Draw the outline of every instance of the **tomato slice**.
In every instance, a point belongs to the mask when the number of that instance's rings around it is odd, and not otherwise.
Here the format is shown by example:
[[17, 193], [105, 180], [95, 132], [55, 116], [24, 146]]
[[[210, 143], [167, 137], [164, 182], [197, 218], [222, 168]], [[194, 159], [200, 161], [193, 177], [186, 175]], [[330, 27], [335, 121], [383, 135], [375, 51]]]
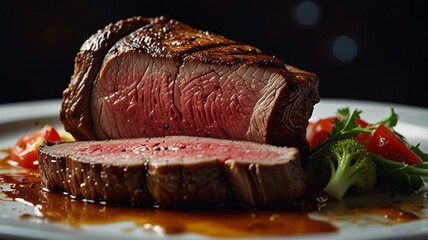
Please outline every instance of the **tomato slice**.
[[355, 139], [361, 143], [365, 146], [367, 147], [371, 140], [372, 136], [370, 133], [360, 133]]
[[308, 125], [306, 135], [308, 141], [311, 149], [315, 147], [318, 144], [323, 141], [326, 141], [328, 137], [328, 132], [329, 134], [334, 126], [333, 120], [337, 117], [329, 117], [327, 118], [319, 119], [318, 121], [314, 122], [310, 122]]
[[46, 140], [51, 141], [60, 141], [61, 137], [60, 136], [54, 127], [50, 125], [46, 125], [41, 129], [25, 135], [20, 138], [15, 145], [11, 148], [10, 153], [10, 159], [15, 162], [20, 166], [27, 168], [37, 168], [38, 164], [38, 148], [42, 142]]
[[402, 162], [413, 165], [423, 163], [422, 159], [409, 148], [396, 134], [387, 127], [381, 123], [374, 132], [368, 145], [367, 144], [367, 149], [371, 152], [375, 154], [379, 155], [387, 159]]

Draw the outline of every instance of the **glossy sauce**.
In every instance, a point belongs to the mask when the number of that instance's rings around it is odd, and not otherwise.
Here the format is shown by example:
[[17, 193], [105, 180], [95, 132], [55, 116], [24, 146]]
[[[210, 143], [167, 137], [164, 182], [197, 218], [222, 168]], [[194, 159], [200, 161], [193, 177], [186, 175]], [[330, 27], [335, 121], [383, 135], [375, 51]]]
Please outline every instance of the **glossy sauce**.
[[[27, 220], [31, 218], [40, 218], [55, 222], [62, 222], [77, 227], [86, 224], [108, 224], [123, 221], [130, 221], [134, 222], [134, 227], [121, 230], [125, 233], [143, 229], [148, 232], [154, 232], [159, 235], [170, 234], [192, 233], [217, 237], [230, 237], [292, 235], [327, 232], [333, 232], [338, 229], [326, 222], [309, 219], [307, 212], [301, 206], [297, 206], [267, 210], [258, 210], [227, 208], [203, 209], [160, 209], [126, 206], [118, 206], [87, 203], [74, 199], [69, 196], [57, 193], [42, 192], [38, 173], [34, 171], [25, 171], [23, 172], [0, 174], [0, 182], [10, 187], [11, 191], [3, 191], [3, 195], [14, 201], [24, 201], [36, 208], [35, 215], [27, 214], [21, 214], [21, 220]], [[0, 161], [3, 169], [8, 167], [4, 162]]]
[[330, 219], [330, 221], [345, 221], [350, 222], [354, 224], [361, 224], [361, 221], [365, 223], [362, 225], [370, 224], [393, 225], [399, 223], [408, 222], [418, 220], [422, 219], [416, 214], [419, 211], [411, 211], [406, 208], [401, 204], [396, 204], [386, 203], [381, 205], [373, 206], [368, 206], [357, 208], [353, 208], [347, 209], [343, 212], [339, 214], [335, 211], [322, 213]]
[[[337, 230], [333, 225], [326, 221], [311, 220], [308, 216], [308, 211], [317, 210], [316, 200], [308, 201], [303, 204], [285, 208], [265, 210], [234, 209], [230, 208], [202, 209], [160, 209], [126, 206], [118, 206], [87, 203], [74, 199], [69, 196], [58, 193], [43, 192], [40, 187], [40, 181], [38, 173], [34, 171], [9, 171], [9, 173], [0, 174], [0, 184], [10, 186], [10, 191], [3, 190], [3, 194], [8, 198], [0, 201], [24, 201], [28, 204], [32, 204], [36, 210], [34, 215], [26, 213], [20, 215], [20, 219], [24, 221], [33, 218], [38, 218], [56, 222], [61, 222], [76, 227], [88, 224], [107, 224], [124, 221], [130, 221], [135, 224], [131, 227], [122, 229], [123, 234], [142, 230], [160, 235], [191, 233], [217, 237], [234, 237], [298, 235], [316, 233], [336, 232]], [[402, 209], [398, 203], [378, 206], [350, 208], [339, 214], [329, 211], [321, 213], [330, 220], [347, 220], [363, 214], [370, 213], [385, 219], [385, 224], [391, 224], [418, 220], [419, 218], [416, 214]], [[1, 161], [0, 169], [14, 169]]]

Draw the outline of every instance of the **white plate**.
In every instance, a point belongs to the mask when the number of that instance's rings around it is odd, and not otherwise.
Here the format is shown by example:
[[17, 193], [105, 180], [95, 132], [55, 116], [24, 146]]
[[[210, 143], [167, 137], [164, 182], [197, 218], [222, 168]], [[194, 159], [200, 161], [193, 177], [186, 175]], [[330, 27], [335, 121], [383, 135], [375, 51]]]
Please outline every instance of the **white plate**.
[[[25, 213], [34, 214], [35, 208], [20, 202], [14, 201], [7, 202], [1, 201], [0, 206], [0, 239], [6, 238], [57, 239], [136, 239], [158, 237], [142, 232], [131, 234], [124, 234], [123, 229], [127, 226], [126, 222], [116, 224], [100, 225], [86, 225], [77, 229], [61, 223], [53, 223], [38, 219], [28, 220], [21, 220], [19, 216]], [[423, 150], [428, 151], [428, 109], [392, 104], [334, 99], [323, 99], [315, 108], [312, 120], [333, 115], [338, 108], [343, 107], [357, 108], [363, 111], [362, 118], [368, 121], [374, 121], [387, 117], [392, 106], [400, 117], [396, 130], [406, 136], [410, 143], [420, 143]], [[419, 212], [421, 220], [406, 223], [389, 225], [366, 223], [364, 219], [343, 220], [336, 220], [332, 222], [341, 230], [332, 234], [320, 234], [300, 236], [287, 236], [273, 237], [272, 239], [399, 239], [406, 237], [428, 239], [428, 210], [423, 210]], [[0, 105], [0, 148], [10, 146], [24, 133], [34, 128], [35, 122], [48, 123], [60, 126], [58, 116], [60, 101], [56, 100], [40, 101]], [[357, 204], [362, 202], [383, 201], [381, 193], [361, 198], [348, 198], [346, 204]], [[403, 198], [408, 201], [420, 201], [428, 209], [427, 200], [418, 195], [409, 196], [397, 194], [397, 199]], [[163, 236], [168, 239], [203, 239], [208, 237], [190, 234], [186, 234], [178, 236]], [[315, 214], [313, 218], [324, 218]], [[342, 207], [331, 205], [332, 209]]]

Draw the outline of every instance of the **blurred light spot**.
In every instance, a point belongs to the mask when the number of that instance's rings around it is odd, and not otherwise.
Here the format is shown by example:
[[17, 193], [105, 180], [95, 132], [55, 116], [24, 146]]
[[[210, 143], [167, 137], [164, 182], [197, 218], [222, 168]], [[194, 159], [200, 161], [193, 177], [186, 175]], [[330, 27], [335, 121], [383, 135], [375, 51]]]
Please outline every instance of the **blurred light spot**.
[[351, 37], [345, 35], [341, 35], [343, 36], [339, 36], [334, 42], [333, 45], [333, 53], [334, 55], [339, 61], [344, 62], [348, 62], [355, 58], [356, 55], [358, 51], [358, 47], [356, 43]]
[[304, 25], [309, 26], [315, 24], [319, 17], [319, 9], [317, 5], [314, 2], [310, 1], [303, 1], [297, 6], [296, 11], [296, 15], [299, 22]]

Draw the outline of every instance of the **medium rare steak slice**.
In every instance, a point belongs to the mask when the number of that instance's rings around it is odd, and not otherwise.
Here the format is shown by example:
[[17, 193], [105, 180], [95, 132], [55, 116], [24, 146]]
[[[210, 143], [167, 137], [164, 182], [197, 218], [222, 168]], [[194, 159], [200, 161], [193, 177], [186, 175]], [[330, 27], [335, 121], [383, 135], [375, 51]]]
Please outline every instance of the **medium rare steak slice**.
[[305, 176], [300, 164], [299, 151], [295, 148], [279, 147], [248, 142], [184, 136], [170, 136], [172, 137], [126, 139], [103, 141], [89, 141], [54, 143], [45, 142], [39, 149], [39, 167], [42, 185], [44, 190], [66, 192], [78, 198], [96, 202], [139, 204], [167, 207], [218, 206], [235, 203], [253, 207], [263, 207], [288, 204], [301, 198], [305, 190]]
[[[236, 42], [215, 34], [195, 29], [177, 21], [162, 17], [142, 20], [135, 18], [124, 21], [130, 23], [138, 20], [129, 34], [117, 34], [121, 36], [114, 44], [103, 37], [104, 29], [90, 38], [96, 40], [100, 46], [105, 46], [101, 54], [94, 54], [94, 50], [87, 51], [89, 41], [83, 45], [76, 61], [75, 70], [68, 88], [65, 92], [60, 116], [66, 130], [79, 140], [110, 139], [183, 135], [243, 140], [276, 145], [298, 147], [303, 155], [309, 150], [305, 135], [308, 122], [315, 104], [319, 101], [317, 77], [313, 74], [287, 65], [279, 59], [265, 54], [260, 50], [252, 46]], [[87, 55], [100, 65], [83, 64], [77, 61]], [[111, 26], [124, 24], [122, 21]]]

